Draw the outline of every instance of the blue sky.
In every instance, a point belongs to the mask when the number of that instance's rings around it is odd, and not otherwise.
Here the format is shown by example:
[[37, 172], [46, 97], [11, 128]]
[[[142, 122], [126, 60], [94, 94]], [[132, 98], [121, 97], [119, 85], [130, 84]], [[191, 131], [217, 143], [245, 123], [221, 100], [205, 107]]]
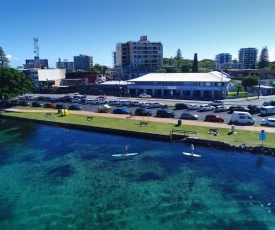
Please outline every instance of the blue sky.
[[194, 53], [198, 53], [198, 59], [213, 59], [217, 53], [231, 53], [233, 58], [238, 58], [238, 50], [242, 48], [253, 47], [260, 51], [266, 45], [268, 49], [270, 61], [275, 61], [275, 32], [274, 28], [275, 16], [275, 0], [233, 0], [229, 1], [215, 0], [105, 0], [98, 1], [86, 0], [49, 0], [45, 1], [37, 0], [18, 1], [10, 0], [1, 2], [1, 26], [0, 45], [9, 58], [12, 67], [22, 66], [26, 59], [32, 59], [34, 55], [33, 37], [39, 37], [40, 59], [48, 59], [50, 67], [54, 68], [59, 58], [73, 61], [73, 57], [82, 54], [93, 56], [94, 64], [98, 63], [102, 65], [112, 66], [112, 53], [115, 49], [116, 43], [139, 40], [140, 36], [147, 35], [149, 41], [162, 41], [165, 57], [174, 57], [178, 48], [181, 49], [183, 58], [193, 59]]

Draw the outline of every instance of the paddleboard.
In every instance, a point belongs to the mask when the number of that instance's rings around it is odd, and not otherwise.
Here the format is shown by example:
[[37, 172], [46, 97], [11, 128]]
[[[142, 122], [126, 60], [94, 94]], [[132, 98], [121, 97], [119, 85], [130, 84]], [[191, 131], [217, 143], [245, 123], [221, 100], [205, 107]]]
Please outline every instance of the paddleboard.
[[139, 153], [127, 153], [125, 154], [114, 154], [111, 156], [118, 157], [125, 157], [137, 155]]
[[[182, 152], [183, 154], [188, 156], [192, 156], [192, 154], [193, 153]], [[201, 157], [201, 155], [195, 154], [193, 154], [194, 157]]]

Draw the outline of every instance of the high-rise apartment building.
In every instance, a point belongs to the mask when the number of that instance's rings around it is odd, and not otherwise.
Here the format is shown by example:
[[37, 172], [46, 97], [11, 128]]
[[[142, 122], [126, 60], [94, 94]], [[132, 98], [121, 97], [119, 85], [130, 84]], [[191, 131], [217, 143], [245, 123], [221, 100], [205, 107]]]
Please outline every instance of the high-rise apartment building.
[[217, 55], [216, 54], [215, 61], [216, 67], [217, 69], [226, 68], [227, 66], [231, 66], [232, 62], [232, 55], [228, 53], [221, 53]]
[[[73, 72], [74, 68], [74, 62], [70, 62], [66, 59], [64, 59], [63, 62], [56, 62], [56, 68], [62, 67], [61, 68], [63, 69], [72, 70]], [[60, 65], [62, 66], [59, 66]]]
[[131, 41], [124, 43], [117, 43], [116, 46], [115, 59], [115, 64], [116, 68], [120, 68], [122, 73], [127, 73], [128, 78], [137, 77], [151, 72], [155, 72], [158, 68], [162, 67], [163, 61], [163, 46], [161, 42], [151, 42], [147, 40], [147, 36], [141, 36], [139, 41]]
[[85, 55], [81, 55], [81, 54], [78, 56], [74, 56], [74, 70], [77, 71], [89, 71], [93, 66], [93, 57], [91, 56]]
[[249, 69], [250, 68], [254, 69], [255, 68], [256, 68], [257, 61], [257, 57], [258, 51], [256, 48], [241, 48], [239, 51], [239, 63], [241, 63], [244, 67], [245, 68]]

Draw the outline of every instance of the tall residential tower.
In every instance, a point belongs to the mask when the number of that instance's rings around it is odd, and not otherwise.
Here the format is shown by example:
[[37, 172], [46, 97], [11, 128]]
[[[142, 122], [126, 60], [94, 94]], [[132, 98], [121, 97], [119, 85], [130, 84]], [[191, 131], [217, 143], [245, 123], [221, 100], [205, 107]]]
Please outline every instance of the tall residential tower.
[[240, 63], [245, 67], [243, 68], [250, 69], [255, 69], [256, 67], [257, 62], [257, 58], [258, 50], [255, 48], [241, 48], [239, 51], [239, 63]]
[[163, 46], [161, 42], [151, 42], [147, 40], [147, 36], [141, 36], [139, 41], [131, 41], [124, 43], [116, 43], [116, 50], [115, 65], [117, 69], [119, 69], [123, 76], [130, 79], [136, 77], [149, 73], [156, 72], [157, 69], [162, 67], [163, 61]]

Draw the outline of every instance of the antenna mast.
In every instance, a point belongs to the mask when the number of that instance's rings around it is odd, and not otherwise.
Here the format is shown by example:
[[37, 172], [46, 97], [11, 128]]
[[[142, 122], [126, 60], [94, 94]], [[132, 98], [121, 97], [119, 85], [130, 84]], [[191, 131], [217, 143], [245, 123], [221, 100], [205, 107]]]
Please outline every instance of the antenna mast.
[[36, 37], [33, 37], [34, 45], [34, 51], [35, 55], [34, 60], [35, 64], [35, 68], [40, 68], [40, 63], [39, 52], [38, 37], [34, 38]]

